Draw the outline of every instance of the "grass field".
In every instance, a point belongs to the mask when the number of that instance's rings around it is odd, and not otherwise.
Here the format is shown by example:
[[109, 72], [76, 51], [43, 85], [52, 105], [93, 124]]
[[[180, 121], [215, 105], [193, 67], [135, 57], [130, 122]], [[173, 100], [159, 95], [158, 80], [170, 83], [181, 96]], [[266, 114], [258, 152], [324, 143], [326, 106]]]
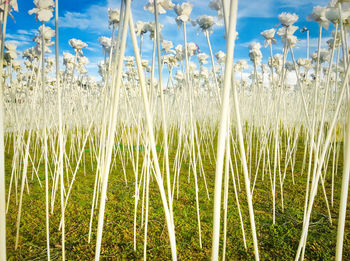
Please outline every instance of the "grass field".
[[[294, 186], [288, 169], [284, 187], [284, 200], [285, 208], [282, 212], [281, 205], [279, 183], [277, 183], [277, 200], [276, 225], [272, 225], [272, 200], [270, 182], [266, 173], [263, 181], [260, 169], [253, 196], [254, 208], [259, 244], [260, 256], [262, 260], [293, 260], [299, 241], [302, 227], [306, 174], [300, 175], [303, 155], [303, 144], [300, 142], [298, 147], [294, 174], [295, 182]], [[126, 166], [127, 185], [125, 181], [121, 164], [118, 159], [109, 177], [108, 189], [101, 257], [105, 260], [141, 260], [143, 256], [144, 228], [141, 223], [142, 189], [138, 208], [137, 227], [137, 249], [133, 250], [134, 191], [134, 174], [130, 161]], [[215, 166], [211, 164], [208, 158], [204, 156], [203, 161], [210, 197], [208, 201], [203, 178], [199, 176], [199, 196], [203, 249], [199, 247], [198, 229], [196, 211], [195, 188], [192, 175], [188, 180], [189, 166], [188, 159], [184, 161], [181, 170], [179, 196], [174, 201], [174, 214], [178, 260], [209, 260], [211, 251], [214, 179]], [[34, 174], [29, 163], [28, 176], [29, 195], [25, 189], [18, 250], [15, 250], [17, 208], [15, 194], [12, 192], [7, 220], [7, 238], [8, 260], [46, 260], [46, 253], [44, 172], [42, 163], [39, 172], [42, 188]], [[96, 162], [92, 170], [89, 147], [85, 151], [85, 166], [80, 167], [66, 211], [66, 260], [92, 260], [94, 257], [98, 209], [95, 213], [91, 242], [88, 243], [89, 224], [96, 166]], [[333, 224], [329, 223], [325, 202], [320, 186], [314, 206], [305, 255], [305, 260], [334, 260], [335, 253], [338, 206], [340, 196], [342, 165], [342, 155], [339, 160], [338, 173], [335, 178], [335, 186], [334, 205], [331, 209]], [[250, 230], [248, 211], [244, 189], [244, 179], [240, 172], [240, 185], [239, 198], [241, 206], [247, 243], [247, 251], [244, 247], [241, 228], [233, 186], [230, 178], [228, 206], [226, 260], [254, 260], [253, 245]], [[147, 246], [147, 255], [149, 260], [171, 260], [171, 252], [162, 205], [155, 180], [151, 177], [149, 201], [149, 216]], [[56, 198], [54, 213], [50, 217], [50, 243], [52, 260], [61, 259], [61, 234], [58, 228], [60, 220], [59, 193]], [[350, 215], [348, 206], [344, 246], [344, 260], [350, 260]], [[7, 189], [10, 180], [13, 152], [6, 149], [6, 173]], [[331, 191], [331, 175], [327, 173], [325, 186], [327, 193]], [[170, 152], [170, 159], [174, 159], [175, 151], [173, 147]], [[139, 168], [142, 167], [142, 151], [141, 156]], [[126, 155], [127, 149], [120, 151]], [[75, 162], [71, 162], [73, 170]], [[252, 170], [256, 169], [253, 163]], [[55, 168], [51, 162], [50, 167]], [[281, 169], [283, 171], [283, 159]]]

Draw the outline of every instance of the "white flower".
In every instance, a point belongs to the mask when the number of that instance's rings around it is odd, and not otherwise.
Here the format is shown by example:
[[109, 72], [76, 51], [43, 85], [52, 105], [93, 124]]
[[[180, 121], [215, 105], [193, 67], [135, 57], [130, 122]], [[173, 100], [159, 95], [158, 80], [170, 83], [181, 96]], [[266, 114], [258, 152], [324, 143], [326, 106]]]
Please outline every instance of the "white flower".
[[17, 50], [16, 52], [17, 45], [13, 43], [8, 42], [6, 43], [5, 44], [5, 48], [7, 49], [6, 54], [7, 55], [12, 59], [16, 59], [17, 57]]
[[176, 73], [174, 78], [179, 82], [182, 82], [184, 79], [184, 75], [179, 69]]
[[144, 68], [148, 67], [149, 61], [145, 59], [142, 59], [141, 63], [142, 67], [146, 67]]
[[103, 50], [105, 53], [109, 53], [110, 51], [110, 50], [112, 43], [112, 39], [104, 36], [102, 36], [98, 38], [99, 43], [102, 45]]
[[[166, 12], [166, 10], [170, 10], [174, 8], [175, 5], [173, 4], [171, 0], [157, 0], [158, 13], [161, 14], [167, 13]], [[147, 10], [154, 14], [154, 0], [149, 0], [149, 2], [145, 5], [144, 10]]]
[[293, 71], [295, 69], [293, 63], [292, 63], [288, 61], [285, 63], [285, 69], [290, 72], [291, 71]]
[[134, 64], [134, 57], [132, 56], [126, 56], [125, 58], [124, 56], [125, 64], [127, 67], [132, 67]]
[[215, 56], [216, 58], [218, 63], [220, 64], [224, 63], [226, 58], [226, 54], [224, 52], [220, 51], [219, 50], [216, 54], [215, 52]]
[[277, 35], [281, 36], [283, 38], [288, 36], [293, 35], [298, 28], [299, 27], [295, 26], [292, 25], [287, 27], [282, 27], [277, 31]]
[[207, 54], [203, 53], [199, 53], [197, 56], [198, 59], [201, 65], [209, 63], [207, 61], [207, 60], [209, 56]]
[[212, 33], [213, 29], [212, 28], [215, 23], [214, 18], [215, 17], [204, 15], [197, 17], [196, 21], [202, 31], [204, 32], [209, 31], [207, 32]]
[[78, 59], [78, 64], [83, 65], [85, 65], [89, 63], [89, 59], [87, 57], [83, 56], [79, 56]]
[[190, 3], [186, 3], [187, 2], [181, 4], [177, 4], [174, 8], [175, 11], [177, 15], [176, 22], [179, 24], [177, 25], [181, 25], [182, 22], [187, 22], [192, 11], [193, 5]]
[[252, 62], [258, 65], [261, 63], [262, 55], [261, 51], [260, 50], [261, 46], [260, 43], [255, 42], [251, 42], [248, 47], [250, 51], [249, 52], [249, 56]]
[[329, 20], [326, 17], [326, 13], [327, 7], [317, 6], [316, 5], [313, 9], [312, 13], [307, 17], [307, 20], [312, 21], [312, 20], [318, 22], [320, 26], [322, 26], [326, 29], [328, 29], [329, 24]]
[[139, 21], [135, 24], [135, 34], [138, 35], [142, 35], [146, 33], [147, 33], [147, 24], [149, 23], [145, 22]]
[[327, 9], [326, 7], [325, 15], [327, 19], [333, 23], [337, 23], [339, 21], [340, 17], [338, 8], [334, 7], [328, 7]]
[[298, 40], [296, 36], [292, 35], [288, 35], [287, 37], [283, 38], [282, 37], [282, 42], [288, 46], [291, 47], [295, 47], [298, 42]]
[[173, 44], [172, 42], [167, 40], [163, 40], [161, 46], [162, 44], [162, 49], [166, 52], [164, 53], [173, 52], [175, 51], [171, 50], [173, 48]]
[[197, 45], [198, 44], [196, 44], [192, 42], [191, 42], [187, 44], [187, 51], [189, 56], [194, 56], [198, 50], [199, 49]]
[[[322, 63], [327, 62], [329, 59], [329, 55], [330, 57], [329, 51], [325, 49], [321, 49], [320, 52], [319, 62]], [[317, 51], [312, 54], [311, 55], [312, 60], [315, 62], [317, 61]]]
[[176, 58], [175, 55], [171, 54], [166, 54], [168, 55], [163, 56], [163, 62], [168, 65], [169, 68], [172, 68], [178, 66], [178, 63]]
[[274, 36], [276, 31], [273, 27], [272, 29], [264, 30], [266, 31], [261, 32], [261, 34], [265, 39], [264, 45], [265, 47], [270, 44], [272, 43], [276, 43], [276, 38]]
[[29, 61], [33, 61], [36, 58], [38, 58], [40, 53], [36, 52], [36, 49], [34, 47], [30, 47], [32, 48], [29, 48], [23, 51], [22, 57], [29, 60]]
[[118, 8], [114, 9], [108, 8], [108, 14], [109, 26], [111, 26], [111, 24], [114, 28], [115, 27], [119, 24], [120, 20], [120, 12]]
[[36, 14], [36, 19], [40, 20], [38, 21], [46, 22], [50, 20], [53, 16], [52, 11], [53, 13], [53, 8], [54, 4], [53, 0], [34, 0], [34, 5], [37, 7], [28, 11], [28, 14]]
[[247, 60], [243, 59], [239, 60], [237, 63], [237, 67], [238, 65], [239, 71], [241, 71], [247, 69], [248, 69], [248, 64]]
[[283, 26], [289, 26], [295, 23], [298, 19], [299, 18], [298, 15], [285, 12], [282, 12], [282, 13], [278, 15], [278, 18], [280, 22]]
[[282, 40], [283, 43], [290, 47], [294, 47], [298, 41], [297, 37], [293, 35], [294, 33], [298, 28], [299, 27], [291, 25], [287, 27], [283, 27], [278, 30], [277, 34], [280, 36], [281, 36]]
[[300, 58], [297, 60], [297, 64], [300, 66], [304, 66], [311, 65], [311, 60], [309, 59], [304, 58]]
[[73, 68], [74, 63], [75, 59], [75, 56], [70, 53], [64, 52], [63, 53], [63, 64], [65, 65], [67, 70], [72, 70]]
[[176, 59], [180, 61], [184, 59], [184, 50], [183, 45], [180, 44], [176, 46], [175, 49], [176, 55]]
[[200, 68], [200, 76], [206, 80], [210, 79], [209, 78], [209, 72], [208, 68], [207, 68], [203, 66]]
[[70, 46], [75, 49], [78, 53], [82, 53], [82, 49], [87, 47], [88, 45], [80, 40], [78, 39], [72, 38], [74, 39], [70, 39], [69, 42]]
[[41, 25], [38, 30], [39, 30], [40, 34], [40, 39], [43, 34], [43, 36], [45, 41], [50, 41], [52, 37], [56, 36], [55, 35], [55, 31], [49, 27], [44, 25]]
[[218, 21], [219, 19], [219, 21], [223, 19], [223, 12], [222, 1], [220, 0], [213, 0], [209, 3], [208, 7], [212, 10], [217, 11]]

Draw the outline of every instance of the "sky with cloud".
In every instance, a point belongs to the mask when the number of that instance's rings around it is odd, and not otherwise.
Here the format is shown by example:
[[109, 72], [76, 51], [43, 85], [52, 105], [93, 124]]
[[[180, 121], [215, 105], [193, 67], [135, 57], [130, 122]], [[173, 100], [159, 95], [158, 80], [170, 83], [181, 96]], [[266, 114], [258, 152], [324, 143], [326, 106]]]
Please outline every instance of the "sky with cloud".
[[[120, 0], [59, 0], [59, 21], [60, 27], [59, 32], [60, 54], [64, 51], [74, 53], [68, 43], [69, 39], [76, 38], [88, 43], [88, 47], [83, 54], [88, 57], [90, 62], [86, 67], [92, 75], [97, 75], [97, 63], [103, 59], [102, 50], [97, 37], [104, 36], [111, 37], [111, 30], [108, 26], [108, 17], [107, 12], [108, 8], [120, 8]], [[263, 46], [264, 40], [260, 33], [265, 30], [273, 27], [277, 27], [279, 22], [277, 16], [282, 12], [291, 12], [299, 15], [299, 19], [295, 26], [306, 27], [310, 30], [310, 43], [311, 53], [317, 49], [318, 24], [305, 20], [311, 12], [314, 5], [327, 5], [328, 1], [322, 0], [317, 1], [309, 0], [239, 0], [237, 28], [238, 34], [235, 50], [235, 59], [248, 59], [248, 44], [253, 41], [260, 42]], [[19, 1], [19, 13], [13, 12], [14, 21], [9, 17], [6, 40], [15, 42], [18, 46], [18, 51], [22, 51], [34, 45], [32, 39], [37, 33], [37, 29], [41, 24], [35, 20], [34, 15], [29, 15], [27, 11], [34, 7], [32, 0]], [[183, 44], [183, 31], [178, 29], [175, 21], [176, 13], [172, 10], [160, 16], [160, 23], [164, 25], [162, 32], [164, 39], [173, 41], [174, 45]], [[134, 21], [153, 21], [154, 15], [142, 8], [147, 1], [135, 0], [132, 3], [132, 12]], [[195, 27], [188, 25], [188, 41], [196, 43], [202, 52], [209, 53], [205, 35]], [[210, 36], [214, 54], [220, 50], [225, 51], [224, 26], [214, 26], [214, 33]], [[191, 16], [192, 20], [203, 14], [215, 16], [216, 12], [208, 8], [209, 1], [203, 0], [192, 0], [191, 2], [194, 6]], [[306, 34], [297, 31], [295, 35], [300, 39], [295, 52], [296, 57], [306, 57]], [[152, 42], [146, 34], [143, 46], [143, 57], [151, 60], [152, 50]], [[328, 31], [324, 30], [323, 48], [327, 48], [325, 41], [329, 38], [332, 27], [331, 25]], [[274, 47], [274, 53], [282, 51], [281, 39], [277, 36], [278, 43]], [[269, 56], [269, 49], [262, 47], [263, 61], [266, 62]], [[132, 47], [129, 39], [127, 46], [127, 55], [132, 55]], [[53, 21], [47, 24], [54, 28]], [[176, 4], [184, 1], [172, 0]]]

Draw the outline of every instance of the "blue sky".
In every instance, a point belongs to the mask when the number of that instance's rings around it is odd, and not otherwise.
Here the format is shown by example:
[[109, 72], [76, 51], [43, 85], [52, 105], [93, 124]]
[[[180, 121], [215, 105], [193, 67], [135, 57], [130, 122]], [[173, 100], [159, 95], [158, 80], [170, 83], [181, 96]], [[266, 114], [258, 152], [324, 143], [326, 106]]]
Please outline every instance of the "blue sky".
[[[108, 7], [119, 8], [121, 0], [59, 0], [60, 44], [60, 55], [65, 51], [74, 52], [68, 43], [68, 39], [75, 38], [80, 39], [88, 44], [88, 49], [83, 52], [90, 60], [87, 68], [91, 74], [97, 76], [97, 62], [103, 59], [103, 53], [97, 38], [101, 36], [111, 37], [111, 31], [108, 27], [108, 18], [107, 11]], [[308, 0], [241, 0], [239, 3], [237, 29], [239, 36], [236, 42], [235, 59], [248, 59], [248, 44], [253, 41], [259, 42], [263, 45], [264, 40], [260, 32], [278, 25], [277, 15], [283, 11], [299, 14], [299, 19], [296, 25], [300, 27], [306, 26], [310, 31], [310, 40], [311, 54], [317, 47], [318, 23], [306, 21], [306, 17], [311, 13], [314, 5], [326, 5], [328, 1], [322, 0], [318, 1]], [[19, 1], [19, 12], [13, 14], [15, 21], [9, 18], [6, 41], [18, 41], [18, 50], [21, 51], [34, 45], [32, 39], [41, 23], [35, 21], [34, 15], [28, 15], [28, 11], [34, 7], [32, 0]], [[172, 10], [160, 16], [160, 22], [165, 25], [162, 31], [164, 39], [173, 41], [174, 45], [183, 44], [183, 32], [177, 28], [175, 21], [175, 12]], [[147, 1], [133, 0], [132, 5], [133, 16], [135, 23], [139, 20], [146, 21], [153, 21], [153, 15], [142, 8]], [[203, 52], [209, 54], [205, 37], [202, 32], [197, 32], [197, 28], [188, 25], [188, 40], [196, 43]], [[211, 41], [214, 53], [220, 50], [225, 51], [224, 26], [216, 26], [211, 37]], [[191, 16], [192, 20], [203, 14], [216, 16], [216, 12], [208, 8], [209, 1], [201, 0], [191, 0], [194, 6]], [[297, 31], [296, 35], [300, 40], [295, 51], [296, 57], [302, 57], [306, 55], [306, 35]], [[143, 46], [144, 58], [151, 58], [152, 43], [147, 34]], [[323, 48], [327, 48], [325, 43], [333, 29], [331, 25], [328, 31], [324, 30]], [[280, 38], [277, 36], [278, 43], [274, 47], [274, 53], [281, 52], [282, 47]], [[269, 56], [269, 50], [262, 47], [263, 59], [266, 63]], [[127, 55], [132, 55], [131, 44], [128, 44]], [[172, 0], [176, 4], [184, 1]], [[54, 27], [53, 21], [49, 26]]]

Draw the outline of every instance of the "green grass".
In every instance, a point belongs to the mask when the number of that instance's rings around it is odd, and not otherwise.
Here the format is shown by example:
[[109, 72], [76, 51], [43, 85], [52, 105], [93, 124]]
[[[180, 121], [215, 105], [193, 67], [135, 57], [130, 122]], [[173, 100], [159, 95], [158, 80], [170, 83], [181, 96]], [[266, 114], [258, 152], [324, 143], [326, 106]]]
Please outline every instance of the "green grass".
[[[279, 181], [276, 186], [277, 194], [276, 225], [272, 225], [272, 200], [270, 184], [267, 173], [263, 182], [259, 174], [253, 197], [260, 256], [262, 260], [293, 260], [298, 245], [302, 227], [306, 174], [300, 174], [303, 149], [301, 142], [299, 146], [295, 171], [295, 184], [293, 186], [289, 168], [284, 186], [284, 200], [285, 208], [283, 213], [281, 207]], [[143, 258], [143, 247], [144, 229], [141, 223], [142, 190], [138, 209], [137, 232], [137, 250], [133, 251], [134, 187], [134, 175], [130, 161], [126, 167], [128, 185], [125, 184], [122, 166], [119, 160], [109, 176], [108, 190], [101, 253], [103, 260], [139, 260]], [[178, 260], [209, 260], [211, 251], [213, 195], [215, 166], [211, 165], [208, 158], [203, 157], [204, 165], [211, 201], [207, 199], [203, 178], [199, 176], [199, 195], [203, 249], [199, 248], [194, 179], [192, 175], [188, 184], [188, 160], [184, 162], [180, 177], [180, 197], [174, 201], [174, 214]], [[29, 165], [28, 174], [29, 195], [25, 189], [18, 250], [14, 249], [15, 242], [17, 209], [15, 195], [12, 193], [7, 220], [7, 247], [9, 260], [46, 260], [45, 209], [45, 189], [40, 187], [36, 177], [32, 178], [32, 167]], [[90, 260], [94, 259], [98, 210], [95, 210], [91, 243], [88, 243], [88, 231], [95, 176], [95, 171], [91, 171], [90, 158], [91, 149], [86, 147], [86, 173], [83, 167], [79, 169], [66, 212], [66, 260]], [[333, 260], [335, 255], [337, 216], [341, 185], [342, 159], [340, 159], [335, 184], [334, 206], [331, 210], [334, 224], [329, 223], [324, 199], [321, 188], [319, 188], [314, 206], [305, 255], [305, 260]], [[229, 192], [226, 260], [254, 260], [254, 255], [246, 199], [244, 190], [243, 175], [240, 174], [241, 189], [239, 196], [245, 227], [248, 249], [244, 248], [239, 218], [231, 178]], [[151, 179], [150, 186], [149, 216], [147, 254], [149, 260], [171, 260], [171, 252], [163, 210], [158, 187], [154, 179]], [[51, 256], [54, 261], [61, 258], [61, 233], [58, 229], [60, 218], [59, 191], [56, 198], [54, 214], [50, 216], [50, 238]], [[349, 206], [348, 208], [344, 247], [344, 260], [350, 260], [350, 241]], [[9, 152], [6, 156], [6, 178], [9, 185], [13, 155]], [[331, 177], [329, 172], [326, 178], [326, 187], [328, 199], [330, 200]], [[42, 165], [39, 172], [42, 185], [46, 184]], [[174, 159], [174, 147], [170, 153], [170, 159]], [[122, 148], [125, 156], [128, 150]], [[138, 168], [142, 169], [142, 159]], [[222, 251], [222, 241], [220, 241], [220, 251]], [[52, 183], [50, 178], [50, 192]], [[252, 170], [256, 169], [253, 163]], [[140, 150], [140, 155], [145, 152]], [[157, 150], [161, 154], [163, 150]]]

